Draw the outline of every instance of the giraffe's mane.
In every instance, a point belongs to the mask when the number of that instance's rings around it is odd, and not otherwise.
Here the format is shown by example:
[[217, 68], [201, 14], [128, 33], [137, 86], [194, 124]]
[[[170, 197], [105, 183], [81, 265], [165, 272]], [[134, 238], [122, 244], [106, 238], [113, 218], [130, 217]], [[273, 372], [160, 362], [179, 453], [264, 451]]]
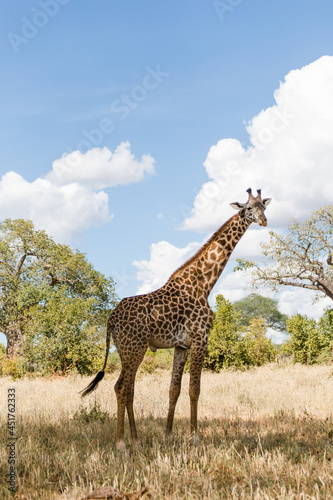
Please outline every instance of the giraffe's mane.
[[237, 213], [230, 218], [221, 226], [219, 228], [204, 244], [198, 251], [183, 264], [173, 272], [167, 282], [168, 283], [173, 279], [177, 277], [177, 275], [196, 260], [200, 258], [202, 254], [206, 251], [210, 244], [216, 239], [219, 234], [223, 233], [226, 228], [235, 218], [239, 216], [240, 212]]

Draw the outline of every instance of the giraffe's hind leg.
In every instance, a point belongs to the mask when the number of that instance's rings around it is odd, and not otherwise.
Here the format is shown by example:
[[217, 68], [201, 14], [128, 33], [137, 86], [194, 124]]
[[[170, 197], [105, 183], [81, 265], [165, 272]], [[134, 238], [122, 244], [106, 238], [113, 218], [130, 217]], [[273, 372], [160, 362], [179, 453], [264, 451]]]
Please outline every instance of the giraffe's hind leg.
[[139, 444], [139, 440], [137, 434], [134, 416], [133, 406], [134, 394], [134, 386], [136, 373], [139, 366], [142, 361], [146, 351], [146, 349], [141, 349], [141, 350], [126, 356], [126, 358], [131, 360], [131, 362], [122, 362], [122, 368], [121, 373], [115, 386], [115, 391], [117, 398], [117, 431], [116, 446], [119, 451], [126, 451], [126, 447], [124, 439], [124, 429], [125, 409], [127, 409], [133, 446], [137, 446]]
[[169, 407], [166, 430], [166, 436], [168, 440], [172, 441], [172, 431], [175, 411], [176, 405], [181, 389], [181, 384], [183, 372], [188, 355], [188, 350], [180, 347], [175, 347], [174, 354], [173, 370], [169, 392]]
[[193, 345], [191, 349], [190, 379], [190, 385], [189, 392], [190, 396], [191, 412], [191, 426], [192, 442], [195, 446], [199, 446], [198, 423], [198, 401], [200, 393], [201, 375], [202, 368], [206, 352], [206, 344], [204, 347], [201, 345], [197, 346]]
[[129, 423], [130, 427], [132, 443], [133, 448], [141, 447], [140, 446], [140, 441], [137, 434], [136, 426], [135, 422], [133, 406], [134, 396], [135, 374], [134, 375], [134, 376], [129, 394], [127, 400], [127, 405], [126, 405]]
[[117, 428], [116, 447], [119, 451], [126, 452], [126, 447], [124, 439], [124, 422], [126, 403], [127, 398], [125, 388], [125, 372], [123, 368], [115, 385], [115, 391], [117, 399]]

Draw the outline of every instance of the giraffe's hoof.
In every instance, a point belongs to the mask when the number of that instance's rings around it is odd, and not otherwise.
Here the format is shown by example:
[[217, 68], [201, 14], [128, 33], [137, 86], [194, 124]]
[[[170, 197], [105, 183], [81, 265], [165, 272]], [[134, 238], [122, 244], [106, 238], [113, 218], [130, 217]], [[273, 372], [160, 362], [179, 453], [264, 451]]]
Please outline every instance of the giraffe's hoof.
[[140, 450], [142, 447], [141, 443], [139, 439], [134, 439], [132, 442], [132, 446], [134, 450]]
[[200, 444], [200, 440], [198, 435], [196, 434], [194, 434], [191, 438], [191, 443], [194, 447], [198, 448]]
[[117, 441], [116, 447], [119, 452], [126, 454], [127, 452], [126, 446], [124, 441], [119, 441], [118, 443]]
[[174, 443], [173, 442], [173, 433], [171, 432], [166, 432], [165, 434], [165, 438], [168, 444]]

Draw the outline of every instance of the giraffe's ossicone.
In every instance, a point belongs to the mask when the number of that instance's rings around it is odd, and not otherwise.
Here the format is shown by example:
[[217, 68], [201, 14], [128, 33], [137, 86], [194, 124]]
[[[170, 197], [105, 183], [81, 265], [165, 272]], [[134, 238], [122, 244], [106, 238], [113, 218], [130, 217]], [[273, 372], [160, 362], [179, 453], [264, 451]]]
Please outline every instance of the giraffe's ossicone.
[[153, 292], [123, 299], [111, 314], [107, 327], [106, 357], [103, 369], [83, 392], [83, 396], [92, 392], [103, 377], [109, 351], [111, 336], [119, 354], [122, 366], [121, 372], [115, 387], [117, 399], [117, 448], [122, 451], [126, 449], [124, 438], [124, 416], [127, 408], [133, 446], [139, 445], [133, 410], [134, 384], [137, 370], [148, 348], [153, 349], [174, 348], [174, 361], [169, 396], [169, 408], [166, 431], [168, 439], [172, 439], [172, 429], [176, 404], [180, 393], [182, 376], [189, 351], [191, 349], [190, 376], [191, 431], [195, 446], [199, 443], [197, 419], [197, 411], [202, 367], [206, 352], [209, 332], [213, 322], [213, 313], [208, 303], [208, 296], [224, 268], [234, 248], [252, 222], [257, 223], [262, 226], [267, 226], [267, 221], [264, 212], [271, 199], [267, 198], [262, 200], [260, 189], [255, 198], [252, 194], [251, 189], [247, 189], [249, 200], [245, 203], [230, 203], [239, 212], [221, 226], [196, 254], [174, 272], [164, 286]]

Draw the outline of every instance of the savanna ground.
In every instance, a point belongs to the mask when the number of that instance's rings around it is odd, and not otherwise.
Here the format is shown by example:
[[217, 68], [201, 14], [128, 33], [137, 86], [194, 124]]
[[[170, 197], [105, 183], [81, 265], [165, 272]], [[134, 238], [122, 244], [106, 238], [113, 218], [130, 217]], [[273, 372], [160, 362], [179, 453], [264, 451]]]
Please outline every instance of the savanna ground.
[[130, 451], [125, 458], [115, 450], [116, 404], [113, 388], [118, 374], [109, 375], [103, 380], [95, 393], [82, 403], [78, 391], [85, 387], [91, 378], [73, 377], [49, 379], [24, 379], [13, 382], [8, 378], [0, 378], [1, 447], [0, 452], [2, 479], [0, 494], [4, 499], [11, 498], [4, 478], [8, 468], [7, 431], [7, 387], [14, 387], [16, 394], [16, 447], [17, 499], [79, 499], [103, 485], [113, 486], [126, 492], [138, 490], [148, 485], [154, 499], [218, 499], [222, 498], [267, 499], [286, 499], [333, 498], [333, 366], [272, 365], [246, 371], [224, 371], [219, 374], [203, 373], [199, 410], [201, 443], [197, 450], [189, 445], [189, 421], [188, 374], [184, 375], [183, 388], [176, 414], [174, 443], [170, 446], [164, 442], [164, 430], [167, 412], [170, 373], [166, 371], [138, 375], [135, 402], [138, 428], [142, 442], [142, 450]]

